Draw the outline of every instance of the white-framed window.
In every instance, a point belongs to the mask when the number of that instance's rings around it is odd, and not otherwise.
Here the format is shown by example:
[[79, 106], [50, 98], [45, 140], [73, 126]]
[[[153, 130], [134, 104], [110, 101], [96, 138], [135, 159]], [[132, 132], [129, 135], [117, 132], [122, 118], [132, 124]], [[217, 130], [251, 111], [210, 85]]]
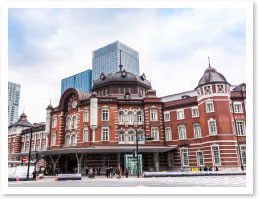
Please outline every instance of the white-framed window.
[[203, 91], [204, 95], [212, 94], [212, 86], [210, 85], [205, 86], [203, 87]]
[[216, 92], [219, 93], [225, 93], [225, 88], [224, 84], [219, 84], [217, 85], [216, 86]]
[[[137, 131], [138, 135], [138, 140], [142, 140], [140, 139], [145, 137], [145, 134], [143, 130], [139, 130], [141, 131]], [[142, 142], [144, 141], [139, 141]]]
[[30, 135], [26, 135], [26, 141], [29, 141], [30, 139]]
[[151, 117], [150, 115], [150, 120], [153, 121], [157, 121], [158, 117], [157, 116], [157, 108], [151, 108], [150, 111]]
[[170, 112], [164, 112], [164, 121], [170, 121]]
[[237, 113], [243, 113], [242, 107], [242, 103], [240, 102], [234, 102], [233, 107], [234, 105], [234, 112]]
[[89, 110], [88, 109], [84, 109], [84, 122], [89, 122]]
[[56, 128], [57, 126], [57, 116], [54, 116], [52, 120], [52, 128]]
[[211, 149], [212, 149], [213, 164], [215, 166], [217, 166], [221, 165], [220, 155], [219, 146], [217, 145], [213, 145]]
[[229, 102], [230, 106], [230, 112], [233, 112], [232, 102]]
[[192, 107], [192, 116], [193, 118], [198, 117], [199, 117], [199, 110], [197, 106], [196, 107]]
[[182, 161], [182, 166], [188, 166], [189, 165], [188, 154], [188, 149], [181, 149], [181, 161], [182, 159], [181, 163]]
[[204, 166], [204, 159], [203, 152], [199, 151], [197, 153], [197, 165], [200, 166]]
[[56, 145], [56, 132], [53, 132], [51, 135], [51, 145], [54, 146]]
[[178, 130], [179, 140], [182, 140], [187, 139], [186, 133], [186, 129], [185, 125], [178, 125]]
[[12, 152], [10, 153], [14, 153], [15, 146], [13, 144], [12, 146]]
[[66, 135], [65, 140], [65, 146], [70, 146], [70, 135]]
[[40, 151], [40, 143], [37, 143], [36, 146], [36, 151]]
[[177, 120], [180, 120], [185, 118], [184, 113], [184, 109], [178, 109], [177, 112]]
[[131, 129], [128, 133], [128, 141], [130, 142], [134, 142], [135, 140], [135, 132], [132, 130]]
[[232, 120], [233, 130], [233, 134], [236, 134], [236, 129], [235, 122], [236, 121]]
[[71, 128], [75, 128], [73, 129], [77, 128], [77, 117], [75, 116], [73, 116], [72, 122], [73, 122], [72, 126], [74, 126]]
[[142, 123], [143, 122], [142, 119], [143, 121], [142, 117], [142, 113], [143, 112], [139, 111], [137, 113], [137, 121], [138, 123]]
[[209, 134], [210, 135], [217, 135], [217, 131], [216, 120], [215, 120], [211, 118], [212, 119], [208, 120]]
[[102, 121], [109, 121], [109, 109], [102, 109]]
[[102, 127], [102, 141], [109, 141], [109, 127]]
[[245, 134], [245, 128], [244, 121], [239, 121], [235, 122], [237, 123], [237, 131], [239, 136], [244, 136]]
[[25, 152], [29, 152], [29, 144], [26, 144], [25, 148]]
[[124, 118], [124, 112], [123, 111], [119, 111], [118, 121], [121, 122], [125, 121], [123, 120]]
[[76, 134], [72, 134], [71, 137], [71, 144], [72, 146], [76, 146], [77, 144], [77, 135]]
[[214, 112], [214, 106], [213, 101], [209, 101], [207, 102], [206, 103], [206, 112], [209, 113]]
[[166, 141], [171, 141], [172, 139], [171, 127], [165, 127], [165, 131]]
[[69, 129], [70, 127], [70, 118], [71, 117], [67, 116], [66, 121], [66, 128]]
[[46, 149], [46, 143], [44, 142], [42, 142], [42, 150], [45, 151]]
[[128, 121], [129, 123], [133, 123], [133, 113], [134, 112], [130, 111], [128, 113]]
[[194, 132], [194, 137], [197, 138], [201, 138], [201, 132], [200, 123], [195, 123], [193, 124]]
[[87, 127], [86, 126], [83, 130], [83, 138], [84, 142], [88, 142], [89, 140], [89, 132]]
[[[12, 142], [11, 141], [11, 137], [8, 138], [8, 143]], [[23, 138], [24, 138], [24, 137], [23, 136]], [[22, 139], [22, 141], [23, 141], [23, 140]]]
[[158, 127], [151, 127], [151, 137], [154, 138], [153, 141], [159, 141], [159, 134]]
[[125, 141], [125, 132], [121, 130], [120, 132], [119, 130], [119, 137], [118, 135], [119, 143], [124, 143]]
[[24, 142], [25, 140], [25, 136], [22, 136], [22, 140], [20, 141]]
[[246, 164], [246, 145], [241, 145], [240, 148], [242, 162], [245, 166]]

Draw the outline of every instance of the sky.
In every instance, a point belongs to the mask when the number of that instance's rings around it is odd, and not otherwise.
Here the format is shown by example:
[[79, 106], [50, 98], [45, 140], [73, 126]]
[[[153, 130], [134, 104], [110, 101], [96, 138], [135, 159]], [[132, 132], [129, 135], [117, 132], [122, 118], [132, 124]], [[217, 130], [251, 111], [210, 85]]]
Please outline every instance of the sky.
[[246, 17], [245, 9], [210, 9], [204, 8], [186, 9], [174, 8], [146, 9], [118, 8], [114, 9], [88, 8], [61, 9], [31, 8], [10, 8], [8, 15], [8, 81], [21, 84], [21, 90], [19, 116], [23, 111], [27, 114], [29, 122], [44, 122], [46, 118], [46, 108], [50, 102], [54, 106], [58, 106], [61, 93], [61, 79], [92, 68], [92, 51], [118, 40], [124, 43], [139, 52], [140, 73], [145, 73], [148, 80], [151, 80], [152, 88], [157, 91], [159, 97], [186, 91], [193, 90], [197, 85], [199, 80], [208, 66], [208, 57], [210, 57], [211, 66], [224, 75], [231, 85], [237, 85], [246, 81]]

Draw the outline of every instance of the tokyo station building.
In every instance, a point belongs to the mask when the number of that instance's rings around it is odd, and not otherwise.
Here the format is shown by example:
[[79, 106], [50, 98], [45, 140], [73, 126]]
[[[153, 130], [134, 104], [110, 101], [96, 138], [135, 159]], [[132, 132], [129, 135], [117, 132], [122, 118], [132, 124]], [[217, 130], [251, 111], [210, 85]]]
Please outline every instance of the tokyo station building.
[[[120, 168], [123, 172], [128, 167], [130, 176], [137, 174], [136, 158], [134, 158], [134, 150], [136, 150], [136, 139], [138, 135], [139, 167], [140, 174], [144, 171], [169, 171], [190, 170], [194, 168], [204, 168], [205, 166], [220, 170], [239, 170], [246, 165], [246, 84], [235, 86], [231, 85], [223, 75], [209, 65], [194, 90], [162, 97], [156, 97], [156, 91], [152, 89], [151, 84], [144, 75], [138, 76], [126, 71], [120, 65], [120, 71], [107, 75], [102, 73], [99, 79], [93, 81], [93, 93], [87, 93], [71, 88], [67, 89], [61, 97], [57, 107], [48, 106], [46, 110], [46, 125], [33, 127], [33, 132], [37, 137], [32, 139], [32, 151], [37, 151], [40, 156], [39, 164], [57, 169], [63, 173], [77, 172], [85, 174], [85, 167], [101, 167], [102, 174], [106, 167]], [[26, 129], [17, 134], [9, 134], [9, 139], [17, 135], [16, 143], [9, 143], [9, 158], [20, 159], [28, 154], [30, 129], [29, 125]], [[142, 137], [154, 139], [143, 141]]]

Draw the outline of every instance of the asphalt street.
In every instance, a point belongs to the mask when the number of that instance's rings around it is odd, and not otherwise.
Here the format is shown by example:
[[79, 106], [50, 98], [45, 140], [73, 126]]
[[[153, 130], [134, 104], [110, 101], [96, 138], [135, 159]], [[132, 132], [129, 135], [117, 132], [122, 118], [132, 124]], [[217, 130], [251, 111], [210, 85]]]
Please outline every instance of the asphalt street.
[[37, 181], [21, 181], [17, 182], [15, 181], [7, 183], [9, 187], [246, 187], [246, 175], [234, 175], [232, 176], [204, 176], [182, 177], [163, 177], [141, 178], [134, 177], [126, 178], [124, 177], [120, 179], [114, 178], [106, 178], [102, 176], [98, 176], [94, 179], [91, 179], [84, 177], [80, 180], [55, 181], [55, 177], [46, 177]]

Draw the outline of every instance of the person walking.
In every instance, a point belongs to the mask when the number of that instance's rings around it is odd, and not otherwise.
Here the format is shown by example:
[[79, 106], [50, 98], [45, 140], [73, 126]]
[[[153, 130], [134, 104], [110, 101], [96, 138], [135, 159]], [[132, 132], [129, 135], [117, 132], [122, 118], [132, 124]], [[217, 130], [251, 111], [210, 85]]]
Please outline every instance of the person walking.
[[100, 176], [100, 170], [101, 170], [99, 166], [97, 168], [97, 175]]
[[88, 176], [89, 170], [89, 168], [87, 167], [85, 168], [86, 174], [86, 176]]
[[128, 178], [128, 168], [125, 169], [126, 178]]
[[113, 176], [113, 167], [110, 167], [110, 178], [114, 177]]
[[110, 175], [110, 168], [108, 166], [106, 169], [106, 177], [108, 178]]

